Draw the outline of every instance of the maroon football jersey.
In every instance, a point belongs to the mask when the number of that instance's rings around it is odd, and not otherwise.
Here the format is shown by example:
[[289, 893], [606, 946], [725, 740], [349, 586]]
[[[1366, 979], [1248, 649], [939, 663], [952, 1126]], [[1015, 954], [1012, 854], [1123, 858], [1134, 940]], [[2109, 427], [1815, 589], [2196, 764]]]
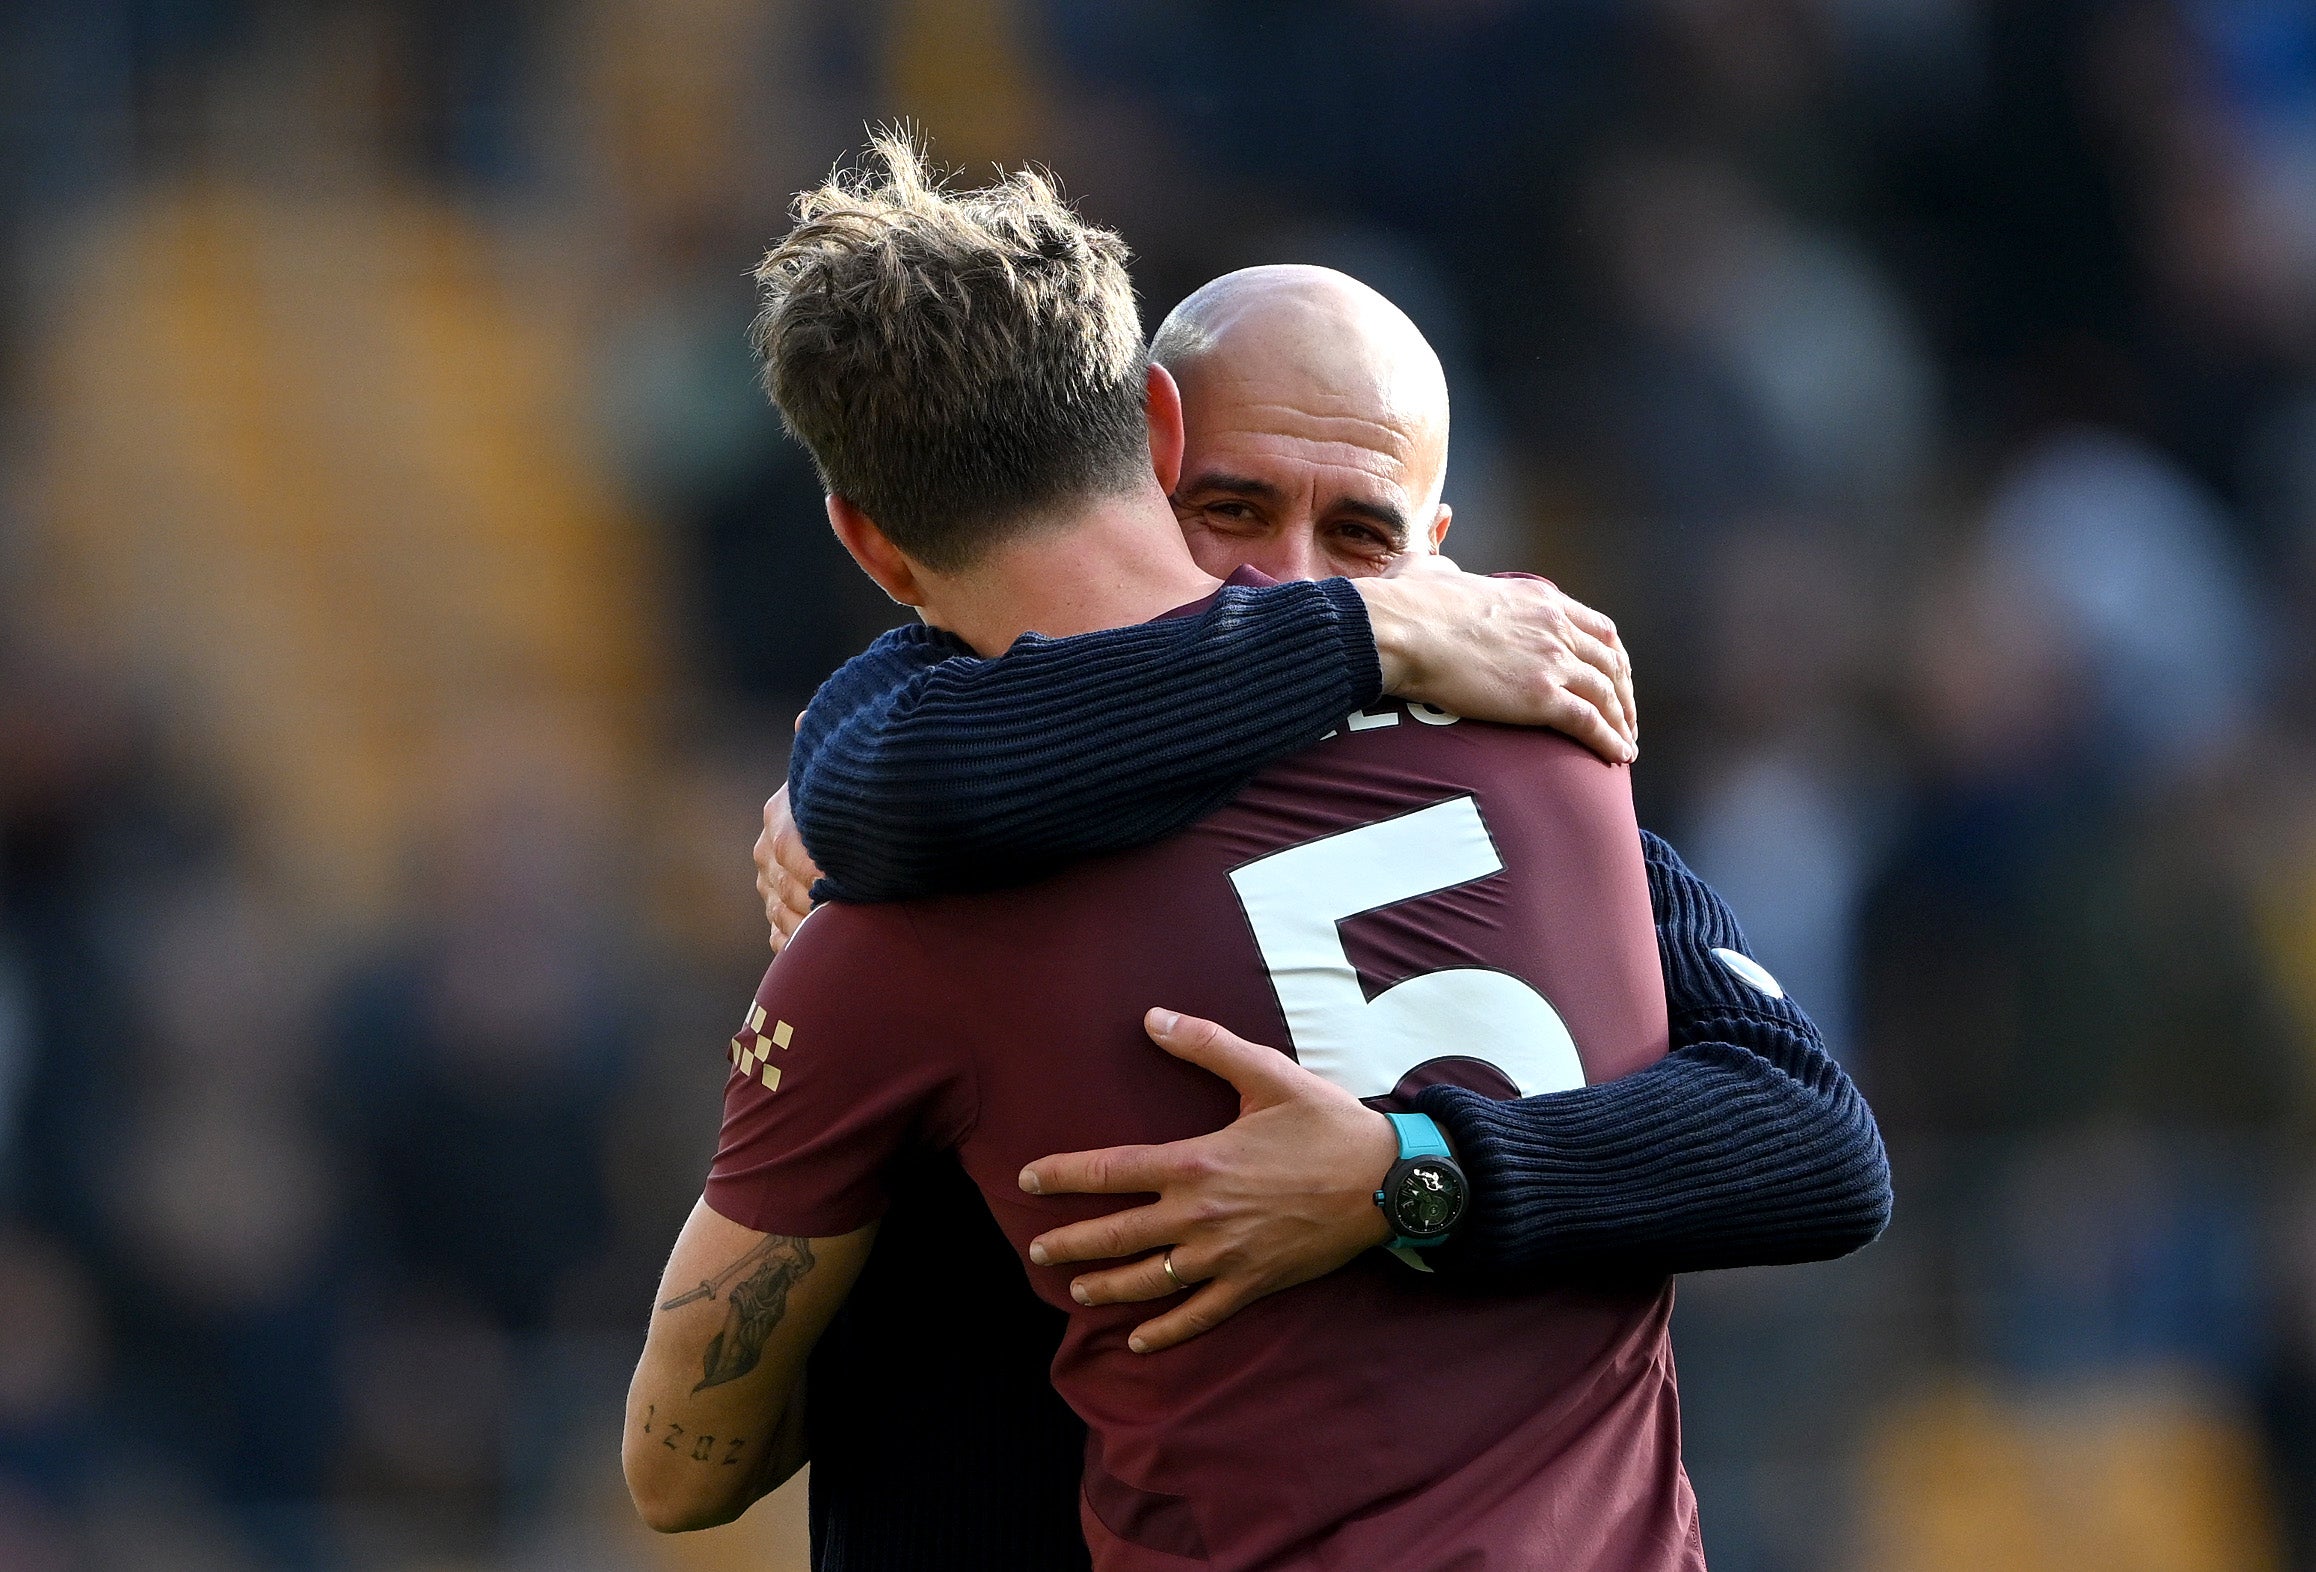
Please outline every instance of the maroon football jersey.
[[[1387, 1107], [1442, 1079], [1500, 1096], [1549, 1092], [1628, 1074], [1666, 1051], [1665, 999], [1628, 776], [1566, 740], [1389, 701], [1260, 776], [1226, 807], [1164, 843], [1083, 863], [1036, 886], [985, 895], [816, 910], [769, 972], [733, 1048], [723, 1139], [705, 1194], [722, 1216], [762, 1232], [820, 1237], [847, 1234], [879, 1218], [894, 1157], [910, 1148], [953, 1147], [1018, 1251], [1049, 1228], [1118, 1208], [1119, 1197], [1030, 1197], [1016, 1185], [1024, 1164], [1054, 1152], [1178, 1139], [1224, 1127], [1238, 1111], [1231, 1087], [1153, 1046], [1140, 1023], [1151, 1005], [1210, 1018]], [[1134, 1355], [1124, 1339], [1162, 1303], [1080, 1308], [1067, 1292], [1074, 1268], [1025, 1267], [1036, 1290], [1071, 1316], [1052, 1379], [1090, 1428], [1081, 1517], [1101, 1572], [1171, 1569], [1701, 1569], [1693, 1500], [1681, 1464], [1666, 1282], [1498, 1295], [1449, 1284], [1379, 1250], [1328, 1277], [1260, 1300], [1209, 1334], [1157, 1355]], [[924, 1283], [925, 1337], [941, 1337], [941, 1284]]]

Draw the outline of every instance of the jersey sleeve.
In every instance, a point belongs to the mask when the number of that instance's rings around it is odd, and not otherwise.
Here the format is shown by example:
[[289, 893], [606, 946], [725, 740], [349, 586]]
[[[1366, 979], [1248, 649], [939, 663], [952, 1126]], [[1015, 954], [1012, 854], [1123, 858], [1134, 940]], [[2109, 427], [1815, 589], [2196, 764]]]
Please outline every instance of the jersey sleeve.
[[1472, 1183], [1472, 1211], [1455, 1239], [1433, 1257], [1442, 1271], [1484, 1281], [1579, 1278], [1607, 1271], [1659, 1274], [1832, 1259], [1871, 1243], [1888, 1223], [1892, 1205], [1890, 1168], [1874, 1116], [1854, 1082], [1826, 1050], [1814, 1024], [1750, 958], [1732, 913], [1665, 842], [1642, 832], [1669, 1005], [1672, 1052], [1644, 1070], [1572, 1091], [1499, 1103], [1452, 1087], [1432, 1088], [1420, 1101], [1452, 1138]]
[[729, 1220], [765, 1233], [829, 1238], [855, 1231], [884, 1215], [894, 1165], [911, 1151], [952, 1146], [962, 1137], [974, 1111], [970, 1067], [922, 1001], [938, 997], [939, 977], [916, 946], [904, 912], [840, 906], [814, 912], [766, 974], [726, 1052], [730, 1065], [719, 1146], [704, 1190], [708, 1206]]
[[1204, 613], [1052, 640], [1027, 635], [999, 658], [980, 659], [954, 639], [919, 628], [888, 635], [824, 684], [805, 716], [790, 760], [790, 808], [806, 847], [825, 874], [816, 895], [878, 902], [1028, 882], [1077, 857], [1135, 848], [1162, 838], [1208, 814], [1269, 762], [1304, 747], [1381, 694], [1381, 670], [1363, 600], [1347, 579], [1224, 588]]

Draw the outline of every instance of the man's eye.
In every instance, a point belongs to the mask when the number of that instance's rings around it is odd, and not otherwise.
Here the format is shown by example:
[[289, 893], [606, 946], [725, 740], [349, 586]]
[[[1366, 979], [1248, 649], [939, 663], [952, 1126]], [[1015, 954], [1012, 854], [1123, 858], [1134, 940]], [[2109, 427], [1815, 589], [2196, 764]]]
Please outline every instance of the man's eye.
[[1233, 523], [1255, 523], [1255, 514], [1251, 507], [1241, 502], [1219, 502], [1205, 505], [1203, 511], [1211, 517]]

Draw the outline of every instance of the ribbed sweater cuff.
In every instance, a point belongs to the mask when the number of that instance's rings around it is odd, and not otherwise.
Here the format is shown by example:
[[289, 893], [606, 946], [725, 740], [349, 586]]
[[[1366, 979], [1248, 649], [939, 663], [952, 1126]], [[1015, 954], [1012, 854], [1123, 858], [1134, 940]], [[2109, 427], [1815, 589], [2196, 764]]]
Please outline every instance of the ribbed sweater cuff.
[[1713, 1268], [1829, 1259], [1868, 1244], [1886, 1224], [1890, 1208], [1887, 1161], [1869, 1115], [1853, 1091], [1810, 1110], [1778, 1073], [1733, 1043], [1701, 1046], [1623, 1083], [1553, 1099], [1549, 1109], [1493, 1101], [1458, 1087], [1433, 1087], [1418, 1102], [1448, 1133], [1473, 1183], [1473, 1206], [1455, 1239], [1434, 1256], [1443, 1272], [1483, 1280], [1576, 1276], [1613, 1270], [1660, 1275]]
[[1369, 706], [1384, 696], [1381, 662], [1365, 600], [1352, 580], [1338, 577], [1316, 581], [1316, 586], [1335, 612], [1344, 662], [1359, 708]]

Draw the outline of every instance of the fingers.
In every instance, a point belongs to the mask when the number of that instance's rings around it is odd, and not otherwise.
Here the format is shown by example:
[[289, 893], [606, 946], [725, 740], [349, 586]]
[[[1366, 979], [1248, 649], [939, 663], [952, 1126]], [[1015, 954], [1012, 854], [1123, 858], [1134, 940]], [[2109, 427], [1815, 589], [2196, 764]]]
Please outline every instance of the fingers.
[[1155, 1353], [1187, 1341], [1218, 1326], [1258, 1295], [1245, 1285], [1233, 1280], [1219, 1279], [1202, 1287], [1180, 1306], [1136, 1328], [1127, 1341], [1135, 1353]]
[[805, 849], [788, 808], [785, 785], [764, 804], [764, 827], [754, 847], [758, 892], [765, 902], [767, 919], [771, 927], [771, 947], [777, 955], [812, 908], [811, 887], [821, 874]]
[[773, 845], [775, 830], [775, 810], [781, 801], [777, 796], [767, 800], [764, 810], [764, 827], [754, 844], [753, 857], [756, 872], [755, 887], [765, 906], [767, 920], [771, 927], [771, 947], [776, 954], [784, 946], [787, 935], [781, 922], [786, 900], [780, 890], [780, 876]]
[[768, 904], [777, 904], [778, 910], [774, 917], [775, 924], [792, 931], [812, 909], [811, 880], [817, 877], [817, 872], [800, 875], [783, 864], [776, 865], [770, 877], [772, 887]]
[[1608, 629], [1606, 639], [1587, 630], [1586, 636], [1597, 649], [1600, 659], [1595, 659], [1589, 649], [1586, 658], [1609, 675], [1614, 686], [1629, 740], [1637, 747], [1639, 737], [1636, 693], [1630, 657], [1617, 635], [1613, 624], [1602, 618]]
[[1146, 1301], [1173, 1295], [1199, 1280], [1188, 1265], [1185, 1251], [1174, 1247], [1175, 1272], [1183, 1281], [1178, 1284], [1166, 1271], [1167, 1252], [1162, 1250], [1130, 1265], [1084, 1274], [1072, 1281], [1071, 1295], [1079, 1304], [1089, 1306]]
[[1570, 630], [1570, 650], [1577, 663], [1568, 673], [1566, 688], [1598, 710], [1601, 717], [1616, 728], [1625, 749], [1610, 757], [1610, 762], [1631, 763], [1641, 746], [1632, 723], [1624, 711], [1624, 697], [1617, 687], [1617, 663], [1609, 648], [1587, 633]]
[[800, 913], [788, 905], [775, 903], [769, 909], [772, 927], [771, 946], [775, 954], [781, 953], [809, 912]]
[[1157, 1193], [1168, 1183], [1197, 1171], [1196, 1164], [1180, 1148], [1195, 1145], [1195, 1140], [1163, 1146], [1125, 1146], [1050, 1156], [1026, 1166], [1017, 1182], [1026, 1193], [1042, 1195], [1082, 1193], [1103, 1194]]
[[[1626, 664], [1618, 651], [1583, 628], [1571, 625], [1566, 642], [1571, 653], [1589, 669], [1597, 673], [1613, 688], [1617, 680], [1626, 670]], [[1621, 713], [1621, 698], [1618, 707]]]
[[1173, 1055], [1204, 1068], [1231, 1083], [1246, 1098], [1274, 1099], [1291, 1091], [1298, 1078], [1299, 1067], [1280, 1051], [1246, 1041], [1211, 1021], [1155, 1007], [1145, 1014], [1145, 1027], [1154, 1042]]
[[1560, 687], [1543, 697], [1543, 722], [1585, 744], [1611, 763], [1629, 763], [1635, 752], [1624, 731], [1612, 681], [1594, 666], [1577, 661], [1570, 664]]
[[1072, 1283], [1072, 1298], [1087, 1306], [1155, 1300], [1195, 1289], [1190, 1298], [1169, 1312], [1137, 1327], [1127, 1341], [1136, 1353], [1154, 1353], [1179, 1344], [1214, 1328], [1260, 1294], [1244, 1282], [1227, 1278], [1202, 1283], [1202, 1273], [1188, 1262], [1185, 1252], [1176, 1247], [1173, 1251], [1174, 1272], [1167, 1273], [1168, 1252], [1162, 1250], [1128, 1266], [1082, 1276]]
[[1516, 619], [1532, 641], [1519, 657], [1543, 684], [1573, 691], [1619, 736], [1619, 746], [1604, 747], [1593, 740], [1592, 729], [1575, 710], [1565, 710], [1574, 726], [1549, 722], [1582, 740], [1612, 762], [1630, 762], [1638, 738], [1624, 701], [1620, 680], [1629, 681], [1629, 664], [1615, 638], [1613, 622], [1570, 598], [1547, 580], [1499, 580], [1518, 608]]
[[770, 829], [770, 846], [773, 857], [779, 867], [808, 891], [811, 884], [821, 876], [821, 872], [806, 849], [794, 821], [787, 813], [784, 797], [774, 799], [781, 804], [780, 816]]
[[1548, 696], [1544, 703], [1542, 718], [1544, 724], [1584, 745], [1610, 763], [1628, 763], [1633, 752], [1622, 733], [1595, 705], [1571, 687], [1562, 689]]
[[755, 840], [755, 893], [771, 901], [771, 875], [777, 860], [772, 843], [780, 831], [780, 824], [787, 822], [787, 787], [781, 787], [764, 801], [764, 827]]
[[1034, 1265], [1062, 1265], [1090, 1261], [1112, 1261], [1176, 1242], [1192, 1224], [1181, 1207], [1155, 1203], [1056, 1228], [1032, 1241], [1028, 1254]]
[[1637, 710], [1630, 658], [1613, 619], [1579, 602], [1569, 599], [1564, 607], [1571, 622], [1610, 652], [1614, 663], [1600, 668], [1609, 673], [1616, 686], [1631, 740], [1637, 745], [1638, 737]]
[[1615, 624], [1606, 615], [1563, 593], [1562, 609], [1571, 622], [1603, 643], [1615, 643]]

